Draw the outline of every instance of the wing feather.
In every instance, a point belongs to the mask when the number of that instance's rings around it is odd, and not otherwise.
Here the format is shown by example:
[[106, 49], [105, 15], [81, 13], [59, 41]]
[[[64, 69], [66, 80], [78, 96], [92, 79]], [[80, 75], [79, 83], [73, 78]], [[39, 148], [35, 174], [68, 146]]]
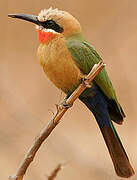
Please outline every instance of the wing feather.
[[[102, 59], [97, 52], [94, 47], [89, 44], [86, 40], [79, 38], [69, 38], [71, 39], [67, 39], [67, 46], [73, 58], [77, 65], [84, 74], [88, 74], [94, 65], [95, 64], [102, 60]], [[124, 116], [125, 118], [125, 115], [119, 103], [118, 102], [113, 86], [109, 78], [105, 68], [95, 77], [95, 78], [93, 82], [100, 88], [106, 97], [108, 103], [108, 107], [110, 112], [111, 119], [120, 124], [122, 123], [123, 119]]]

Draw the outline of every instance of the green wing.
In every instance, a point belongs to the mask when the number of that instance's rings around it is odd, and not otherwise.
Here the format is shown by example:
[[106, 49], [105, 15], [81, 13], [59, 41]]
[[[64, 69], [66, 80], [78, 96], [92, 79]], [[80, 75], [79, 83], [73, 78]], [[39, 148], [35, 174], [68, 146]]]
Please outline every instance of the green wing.
[[[102, 60], [100, 56], [99, 56], [97, 52], [81, 35], [77, 35], [67, 39], [67, 46], [73, 58], [80, 69], [84, 74], [88, 74], [94, 65], [95, 64], [96, 64], [101, 60]], [[106, 98], [108, 103], [109, 111], [111, 118], [111, 119], [120, 124], [122, 123], [123, 119], [123, 117], [125, 117], [124, 113], [116, 97], [115, 91], [110, 80], [106, 71], [105, 68], [95, 77], [94, 82], [95, 83], [96, 83], [103, 92], [107, 98]]]

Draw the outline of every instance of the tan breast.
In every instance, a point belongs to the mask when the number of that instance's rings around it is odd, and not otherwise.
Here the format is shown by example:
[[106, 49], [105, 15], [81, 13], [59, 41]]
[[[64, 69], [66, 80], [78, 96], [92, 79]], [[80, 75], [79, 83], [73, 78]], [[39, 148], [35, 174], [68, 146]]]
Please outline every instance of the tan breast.
[[38, 49], [38, 55], [40, 63], [42, 66], [44, 70], [44, 71], [50, 80], [60, 89], [66, 93], [70, 93], [71, 92], [79, 85], [80, 81], [83, 76], [79, 69], [72, 58], [70, 53], [67, 48], [66, 45], [65, 41], [63, 37], [59, 37], [61, 38], [56, 38], [46, 44], [40, 44], [39, 48]]

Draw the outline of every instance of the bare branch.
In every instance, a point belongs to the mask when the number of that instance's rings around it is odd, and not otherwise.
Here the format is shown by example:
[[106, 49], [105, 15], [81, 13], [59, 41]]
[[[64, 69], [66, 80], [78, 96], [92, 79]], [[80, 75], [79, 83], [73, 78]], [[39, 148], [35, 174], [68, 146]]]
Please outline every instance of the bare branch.
[[74, 102], [87, 87], [90, 83], [95, 77], [105, 66], [105, 65], [101, 60], [99, 63], [94, 65], [94, 66], [90, 72], [85, 78], [84, 80], [85, 82], [80, 84], [78, 87], [72, 94], [65, 102], [66, 102], [67, 106], [62, 106], [63, 102], [59, 105], [57, 107], [57, 111], [54, 115], [53, 117], [49, 122], [42, 130], [38, 136], [36, 138], [33, 144], [28, 151], [24, 159], [20, 165], [15, 176], [10, 176], [9, 179], [12, 180], [22, 180], [25, 174], [27, 169], [34, 158], [36, 153], [40, 147], [43, 142], [50, 134], [60, 121], [62, 117], [69, 108], [70, 107], [72, 106]]
[[62, 164], [58, 164], [58, 165], [53, 171], [49, 177], [48, 175], [48, 180], [54, 180], [56, 177], [58, 173], [62, 168]]

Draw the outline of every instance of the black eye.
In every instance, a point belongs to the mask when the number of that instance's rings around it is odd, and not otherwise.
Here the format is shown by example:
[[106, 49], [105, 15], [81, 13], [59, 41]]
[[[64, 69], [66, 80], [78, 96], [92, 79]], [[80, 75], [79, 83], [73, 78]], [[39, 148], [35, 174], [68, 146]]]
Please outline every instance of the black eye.
[[51, 29], [57, 32], [62, 33], [63, 32], [63, 28], [54, 21], [52, 20], [48, 20], [44, 22], [40, 22], [40, 23], [43, 27], [47, 29]]
[[53, 22], [55, 21], [49, 20], [47, 21], [45, 22], [47, 22], [47, 26], [50, 27], [54, 26], [55, 23]]

